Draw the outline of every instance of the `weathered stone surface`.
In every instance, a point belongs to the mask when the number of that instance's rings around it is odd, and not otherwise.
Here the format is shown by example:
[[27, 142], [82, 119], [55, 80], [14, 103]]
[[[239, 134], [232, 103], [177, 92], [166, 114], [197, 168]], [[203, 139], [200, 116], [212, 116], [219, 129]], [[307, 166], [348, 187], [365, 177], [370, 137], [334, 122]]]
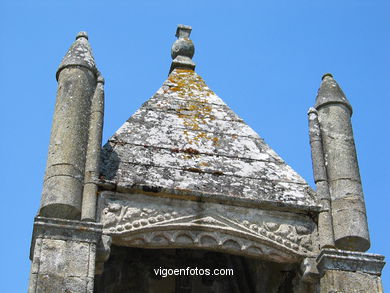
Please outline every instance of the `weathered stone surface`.
[[299, 263], [304, 256], [315, 256], [317, 248], [314, 244], [317, 240], [317, 230], [310, 217], [289, 212], [281, 212], [262, 210], [255, 208], [232, 206], [208, 202], [200, 203], [192, 201], [158, 197], [139, 194], [121, 194], [109, 192], [103, 192], [99, 201], [98, 218], [103, 225], [104, 234], [112, 236], [113, 245], [138, 246], [153, 248], [196, 248], [217, 250], [280, 262]]
[[[91, 243], [95, 243], [99, 242], [100, 238], [101, 230], [102, 226], [100, 223], [86, 222], [82, 222], [74, 220], [59, 219], [53, 218], [46, 218], [37, 216], [34, 221], [34, 225], [33, 238], [45, 238], [62, 240], [66, 240], [71, 239], [75, 241], [82, 241]], [[31, 248], [32, 252], [34, 249], [34, 245]]]
[[182, 194], [208, 198], [211, 194], [227, 199], [248, 199], [258, 202], [273, 202], [278, 205], [293, 205], [302, 209], [316, 209], [317, 205], [313, 192], [304, 180], [293, 170], [248, 126], [218, 97], [209, 89], [199, 75], [191, 70], [175, 69], [168, 79], [153, 97], [142, 106], [114, 135], [105, 146], [102, 154], [101, 183], [114, 185], [120, 190], [128, 192], [132, 189], [162, 190], [168, 193]]
[[[311, 149], [314, 180], [316, 183], [320, 181], [327, 181], [327, 175], [326, 171], [324, 154], [323, 150], [321, 132], [319, 123], [318, 118], [318, 112], [314, 108], [310, 108], [308, 112], [309, 128], [309, 134]], [[330, 194], [325, 195], [330, 199]]]
[[320, 292], [326, 292], [355, 293], [383, 293], [384, 291], [382, 286], [380, 277], [359, 272], [333, 271], [327, 271], [323, 277], [320, 282]]
[[332, 201], [332, 211], [335, 241], [337, 247], [341, 249], [360, 251], [366, 251], [370, 245], [366, 213], [355, 146], [350, 116], [352, 113], [352, 108], [341, 89], [331, 75], [326, 75], [323, 80], [317, 96], [316, 105], [321, 130], [324, 153], [330, 192]]
[[317, 110], [321, 107], [331, 104], [342, 104], [346, 106], [352, 112], [352, 107], [349, 102], [345, 95], [340, 87], [334, 79], [332, 74], [327, 73], [322, 76], [323, 81], [319, 90], [316, 101], [315, 107]]
[[79, 32], [76, 37], [76, 41], [72, 45], [63, 59], [58, 69], [56, 76], [58, 81], [61, 70], [67, 67], [73, 66], [77, 66], [84, 67], [91, 71], [96, 75], [97, 74], [97, 70], [91, 47], [90, 46], [88, 40], [88, 36], [86, 32]]
[[97, 180], [99, 175], [100, 155], [102, 140], [104, 109], [104, 78], [99, 74], [97, 81], [97, 85], [92, 99], [91, 108], [88, 137], [88, 142], [86, 156], [85, 171], [81, 218], [84, 221], [95, 221], [97, 196], [98, 192]]
[[384, 265], [385, 265], [384, 256], [376, 254], [356, 252], [333, 249], [323, 249], [320, 253], [317, 258], [317, 265], [320, 273], [324, 274], [325, 271], [332, 270], [338, 270], [356, 272], [361, 272], [369, 274], [376, 275], [380, 276]]
[[178, 38], [173, 45], [171, 51], [171, 56], [173, 60], [171, 65], [170, 72], [171, 72], [176, 68], [181, 68], [193, 70], [195, 69], [195, 64], [192, 60], [195, 50], [194, 44], [189, 38], [192, 29], [190, 26], [182, 25], [178, 25], [176, 33], [176, 37]]
[[320, 292], [351, 292], [374, 293], [383, 293], [380, 276], [384, 263], [384, 256], [375, 254], [329, 249], [322, 250], [317, 258], [317, 266], [321, 275], [320, 286]]
[[[310, 139], [316, 192], [293, 170], [205, 84], [201, 77], [194, 72], [194, 45], [189, 38], [191, 27], [179, 25], [177, 32], [178, 39], [172, 47], [172, 64], [169, 77], [153, 97], [149, 100], [111, 137], [101, 153], [103, 164], [99, 167], [99, 159], [103, 119], [103, 80], [96, 68], [86, 33], [80, 32], [56, 73], [59, 86], [40, 212], [35, 221], [30, 257], [32, 261], [29, 288], [30, 293], [197, 292], [233, 293], [244, 292], [288, 293], [383, 292], [379, 278], [384, 264], [384, 256], [332, 249], [336, 241], [337, 248], [366, 250], [369, 245], [367, 222], [350, 118], [352, 108], [341, 89], [330, 74], [325, 75], [314, 107], [309, 110]], [[234, 275], [226, 277], [181, 275], [165, 279], [153, 273], [153, 269], [168, 265], [173, 269], [203, 266], [234, 269]], [[79, 221], [81, 196], [83, 185], [82, 221]], [[96, 196], [99, 196], [97, 220], [95, 224]]]
[[69, 293], [67, 292], [76, 293], [93, 293], [93, 288], [87, 284], [92, 281], [88, 278], [82, 277], [72, 277], [70, 276], [65, 278], [54, 274], [41, 274], [37, 276], [37, 285], [35, 288], [29, 287], [29, 293], [45, 293], [49, 292], [62, 293]]
[[[58, 72], [58, 87], [56, 104], [54, 114], [46, 171], [39, 214], [46, 217], [50, 217], [74, 219], [79, 219], [80, 215], [85, 164], [91, 102], [96, 85], [96, 79], [95, 74], [92, 69], [87, 66], [67, 66], [69, 65], [66, 61], [60, 68]], [[85, 38], [80, 38], [75, 43], [75, 48], [71, 48], [69, 57], [79, 53], [76, 45], [83, 40], [87, 42]]]
[[332, 209], [331, 198], [328, 181], [326, 165], [324, 155], [322, 138], [319, 121], [318, 120], [318, 113], [315, 108], [310, 108], [308, 112], [309, 124], [309, 133], [311, 149], [314, 180], [317, 188], [316, 192], [322, 206], [322, 210], [318, 216], [318, 226], [320, 247], [335, 247], [333, 226]]
[[[43, 239], [41, 246], [41, 252], [43, 251], [46, 253], [41, 253], [39, 272], [42, 274], [51, 274], [53, 271], [60, 272], [65, 275], [83, 276], [88, 270], [88, 262], [84, 262], [89, 258], [89, 243], [72, 242], [63, 240]], [[75, 251], [70, 255], [69, 251]]]
[[35, 222], [34, 229], [32, 251], [31, 257], [32, 261], [29, 289], [31, 293], [61, 292], [84, 293], [92, 293], [95, 266], [96, 246], [101, 236], [101, 226], [100, 224], [66, 220], [37, 217]]

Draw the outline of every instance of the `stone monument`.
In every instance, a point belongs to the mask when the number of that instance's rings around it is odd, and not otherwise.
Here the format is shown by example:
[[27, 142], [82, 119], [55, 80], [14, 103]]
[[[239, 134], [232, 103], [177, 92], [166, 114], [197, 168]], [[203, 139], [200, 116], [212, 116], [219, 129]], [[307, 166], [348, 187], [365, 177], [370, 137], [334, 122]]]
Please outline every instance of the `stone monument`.
[[[314, 107], [308, 111], [309, 133], [316, 190], [312, 190], [305, 180], [281, 159], [264, 141], [212, 91], [195, 71], [194, 44], [190, 39], [191, 27], [179, 24], [171, 53], [173, 59], [168, 78], [154, 96], [144, 103], [101, 148], [104, 108], [104, 80], [95, 63], [86, 32], [80, 32], [59, 66], [57, 73], [58, 88], [46, 170], [40, 208], [35, 218], [30, 257], [32, 262], [29, 287], [29, 293], [64, 292], [86, 293], [143, 292], [224, 292], [305, 293], [356, 292], [383, 293], [380, 276], [384, 263], [384, 256], [366, 253], [370, 243], [365, 206], [351, 124], [352, 106], [331, 74], [324, 74]], [[181, 274], [162, 275], [155, 272], [178, 268]], [[235, 274], [226, 275], [213, 273], [217, 269], [228, 269]], [[198, 273], [189, 274], [195, 267]]]

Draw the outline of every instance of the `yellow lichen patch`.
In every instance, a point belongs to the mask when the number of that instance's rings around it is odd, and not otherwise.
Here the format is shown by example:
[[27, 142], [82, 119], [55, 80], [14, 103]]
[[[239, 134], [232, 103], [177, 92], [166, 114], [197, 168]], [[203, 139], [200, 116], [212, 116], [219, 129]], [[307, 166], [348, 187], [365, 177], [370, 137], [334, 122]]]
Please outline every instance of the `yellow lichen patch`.
[[[205, 97], [209, 96], [214, 93], [208, 88], [203, 79], [192, 70], [182, 69], [176, 69], [169, 75], [168, 80], [175, 85], [169, 89], [172, 91], [178, 93], [179, 97], [184, 98], [190, 96], [197, 100], [198, 99], [207, 98]], [[193, 91], [197, 91], [197, 95], [194, 95]]]
[[201, 162], [197, 165], [204, 167], [206, 167], [210, 166], [210, 164], [206, 162]]
[[195, 156], [195, 158], [199, 157], [199, 155], [195, 155], [185, 154], [181, 156], [182, 159], [187, 160], [193, 159]]
[[212, 104], [207, 99], [207, 97], [214, 93], [209, 89], [201, 77], [191, 70], [179, 69], [175, 69], [171, 74], [168, 79], [173, 85], [170, 90], [178, 95], [178, 97], [183, 99], [185, 102], [180, 108], [176, 110], [179, 118], [183, 119], [183, 125], [189, 130], [196, 132], [191, 134], [186, 130], [183, 131], [186, 141], [191, 144], [200, 145], [203, 140], [211, 140], [215, 146], [218, 142], [218, 138], [207, 134], [206, 132], [201, 131], [201, 125], [206, 125], [210, 121], [215, 120], [215, 116], [212, 113]]
[[[183, 125], [187, 128], [194, 131], [198, 131], [201, 129], [200, 124], [207, 124], [207, 119], [214, 120], [215, 118], [212, 114], [212, 108], [206, 97], [212, 93], [208, 88], [202, 79], [191, 70], [176, 69], [170, 76], [169, 79], [175, 86], [170, 89], [178, 94], [180, 98], [185, 98], [187, 103], [184, 104], [181, 108], [177, 109], [178, 116], [183, 119]], [[191, 143], [195, 142], [197, 145], [201, 139], [212, 139], [212, 137], [207, 136], [206, 133], [202, 132], [197, 133], [194, 137], [190, 138], [188, 131], [186, 130], [183, 132], [187, 142]]]

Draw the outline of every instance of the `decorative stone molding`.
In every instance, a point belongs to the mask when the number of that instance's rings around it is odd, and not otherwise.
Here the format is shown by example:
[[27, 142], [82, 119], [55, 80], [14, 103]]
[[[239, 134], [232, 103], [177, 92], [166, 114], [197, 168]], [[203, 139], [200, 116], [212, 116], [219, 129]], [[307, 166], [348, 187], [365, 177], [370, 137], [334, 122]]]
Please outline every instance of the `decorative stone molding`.
[[37, 216], [34, 221], [34, 228], [31, 247], [30, 252], [30, 259], [32, 259], [35, 243], [35, 238], [47, 238], [59, 240], [72, 240], [93, 243], [97, 244], [100, 240], [102, 233], [102, 225], [99, 223], [78, 221], [74, 220], [69, 220], [53, 218], [49, 218], [41, 217]]
[[80, 292], [93, 293], [96, 253], [96, 247], [102, 236], [102, 225], [98, 223], [73, 220], [68, 220], [52, 218], [35, 217], [34, 228], [30, 257], [32, 262], [28, 292]]
[[271, 213], [254, 209], [247, 213], [248, 208], [228, 207], [212, 203], [200, 203], [131, 194], [126, 198], [117, 194], [113, 197], [104, 195], [100, 207], [100, 220], [103, 225], [104, 234], [111, 236], [114, 243], [118, 245], [163, 248], [176, 247], [226, 250], [232, 253], [264, 257], [278, 261], [296, 262], [305, 257], [315, 255], [315, 249], [313, 245], [313, 237], [317, 237], [314, 224], [300, 219], [283, 221]]
[[317, 259], [317, 266], [319, 271], [322, 276], [326, 270], [332, 270], [346, 271], [357, 272], [361, 272], [369, 274], [376, 275], [380, 276], [383, 268], [385, 264], [384, 260], [384, 256], [376, 254], [357, 252], [348, 251], [332, 249], [322, 249]]
[[143, 231], [139, 233], [124, 235], [122, 237], [114, 236], [113, 237], [118, 245], [137, 247], [162, 248], [176, 247], [177, 248], [192, 248], [216, 250], [222, 251], [235, 254], [262, 258], [278, 262], [292, 262], [300, 257], [296, 252], [278, 246], [271, 243], [258, 241], [258, 239], [246, 239], [239, 235], [235, 236], [221, 231], [215, 232], [209, 231], [191, 230], [183, 229], [181, 230], [155, 231]]

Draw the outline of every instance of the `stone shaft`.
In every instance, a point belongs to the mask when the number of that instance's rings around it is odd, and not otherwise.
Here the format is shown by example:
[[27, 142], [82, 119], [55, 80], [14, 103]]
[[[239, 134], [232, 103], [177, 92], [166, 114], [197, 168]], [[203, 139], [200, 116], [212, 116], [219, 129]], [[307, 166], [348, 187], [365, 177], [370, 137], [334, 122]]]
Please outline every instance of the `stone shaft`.
[[98, 180], [99, 171], [100, 155], [102, 140], [103, 121], [104, 113], [104, 79], [99, 75], [97, 86], [92, 100], [88, 143], [85, 173], [81, 219], [85, 221], [95, 221], [97, 196], [98, 188], [96, 181]]
[[94, 73], [90, 69], [80, 66], [69, 66], [64, 68], [59, 71], [57, 96], [53, 120], [49, 150], [39, 215], [47, 217], [74, 219], [79, 219], [81, 210], [81, 202], [85, 164], [91, 101], [96, 85], [96, 78]]
[[[366, 251], [370, 245], [365, 207], [360, 176], [351, 122], [352, 109], [338, 85], [332, 78], [328, 76], [324, 80], [320, 89], [316, 107], [318, 112], [318, 117], [320, 125], [328, 179], [332, 203], [332, 209], [333, 225], [336, 247], [340, 249], [359, 251]], [[326, 102], [322, 103], [318, 103], [324, 95]]]
[[318, 217], [318, 223], [320, 247], [334, 247], [334, 236], [331, 209], [331, 200], [327, 178], [322, 142], [321, 133], [318, 118], [318, 113], [314, 108], [310, 108], [308, 113], [309, 123], [309, 132], [311, 149], [313, 172], [319, 198], [322, 205], [322, 209]]

